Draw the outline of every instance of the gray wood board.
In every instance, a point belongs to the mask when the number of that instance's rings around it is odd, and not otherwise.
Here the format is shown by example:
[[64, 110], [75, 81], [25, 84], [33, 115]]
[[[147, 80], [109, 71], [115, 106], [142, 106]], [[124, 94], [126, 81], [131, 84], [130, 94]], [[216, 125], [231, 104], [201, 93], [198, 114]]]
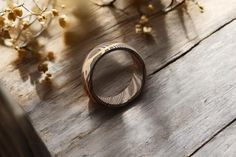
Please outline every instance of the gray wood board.
[[[70, 132], [77, 132], [78, 136], [74, 137], [66, 149], [58, 154], [60, 156], [118, 156], [187, 156], [200, 146], [219, 130], [226, 125], [236, 117], [235, 95], [236, 85], [235, 75], [236, 69], [236, 56], [234, 50], [236, 47], [235, 43], [236, 29], [236, 21], [221, 30], [204, 41], [189, 53], [150, 78], [148, 79], [146, 87], [142, 97], [131, 106], [122, 110], [116, 110], [118, 111], [102, 109], [95, 112], [84, 120], [80, 121], [80, 118], [69, 120], [75, 125], [59, 136], [58, 141], [54, 140], [52, 145], [67, 140]], [[85, 97], [84, 104], [88, 103]]]
[[[55, 86], [50, 93], [32, 80], [21, 80], [18, 69], [9, 64], [14, 53], [6, 48], [0, 55], [7, 58], [1, 65], [1, 79], [5, 85], [29, 114], [36, 129], [52, 153], [61, 156], [77, 156], [84, 154], [88, 154], [96, 156], [108, 156], [115, 152], [114, 156], [124, 152], [124, 156], [147, 155], [156, 155], [160, 154], [181, 156], [190, 154], [232, 118], [235, 117], [233, 96], [229, 91], [234, 89], [231, 75], [225, 73], [233, 70], [233, 52], [222, 53], [233, 47], [233, 30], [232, 25], [219, 31], [223, 26], [234, 20], [236, 13], [236, 0], [227, 1], [221, 0], [200, 1], [205, 8], [205, 13], [201, 14], [194, 5], [190, 5], [189, 14], [183, 12], [179, 9], [164, 15], [160, 14], [153, 15], [150, 22], [153, 26], [154, 31], [152, 36], [146, 37], [134, 33], [134, 26], [136, 22], [136, 18], [119, 22], [121, 16], [115, 17], [116, 13], [112, 12], [109, 8], [102, 8], [95, 10], [93, 16], [98, 17], [96, 13], [99, 12], [99, 28], [108, 28], [100, 31], [97, 26], [92, 37], [87, 39], [80, 43], [77, 39], [74, 43], [65, 45], [67, 30], [63, 36], [58, 35], [45, 45], [58, 53], [58, 62], [50, 66], [50, 70], [54, 75], [53, 82]], [[177, 58], [189, 51], [189, 57], [184, 57], [169, 67], [149, 77], [145, 93], [132, 107], [121, 110], [113, 111], [105, 109], [96, 109], [99, 107], [90, 104], [82, 89], [80, 79], [80, 69], [83, 59], [90, 49], [98, 44], [109, 40], [116, 40], [125, 42], [133, 46], [140, 51], [147, 65], [148, 74], [151, 75]], [[213, 42], [218, 42], [226, 46], [218, 48]], [[102, 14], [106, 14], [109, 20], [102, 20]], [[219, 116], [226, 116], [218, 121], [212, 121]], [[195, 45], [198, 50], [190, 51]], [[27, 76], [32, 69], [23, 73]], [[128, 18], [122, 14], [123, 19]], [[106, 146], [111, 142], [111, 147]], [[209, 36], [217, 32], [217, 35]], [[197, 46], [202, 41], [204, 42]], [[214, 45], [217, 49], [211, 46]]]
[[200, 157], [204, 156], [211, 157], [232, 157], [236, 156], [236, 122], [234, 121], [233, 123], [221, 132], [216, 136], [206, 145], [196, 153], [193, 157]]

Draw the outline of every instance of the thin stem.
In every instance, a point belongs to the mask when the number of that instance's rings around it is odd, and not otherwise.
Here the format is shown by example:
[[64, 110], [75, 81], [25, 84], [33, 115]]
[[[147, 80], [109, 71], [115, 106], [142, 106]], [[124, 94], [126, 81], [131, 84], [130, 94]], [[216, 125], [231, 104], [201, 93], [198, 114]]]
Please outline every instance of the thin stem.
[[33, 21], [28, 25], [27, 25], [25, 29], [21, 29], [17, 36], [18, 37], [14, 40], [17, 41], [18, 41], [23, 31], [27, 29], [34, 23], [38, 20], [37, 19], [33, 19], [35, 20]]
[[165, 13], [169, 12], [173, 10], [184, 3], [186, 1], [184, 0], [180, 1], [182, 2], [176, 2], [176, 0], [172, 0], [169, 6], [167, 7], [163, 10]]
[[33, 1], [37, 8], [41, 10], [42, 12], [42, 10], [38, 4], [35, 0], [33, 0]]
[[22, 7], [27, 11], [31, 13], [32, 13], [32, 11], [23, 5]]

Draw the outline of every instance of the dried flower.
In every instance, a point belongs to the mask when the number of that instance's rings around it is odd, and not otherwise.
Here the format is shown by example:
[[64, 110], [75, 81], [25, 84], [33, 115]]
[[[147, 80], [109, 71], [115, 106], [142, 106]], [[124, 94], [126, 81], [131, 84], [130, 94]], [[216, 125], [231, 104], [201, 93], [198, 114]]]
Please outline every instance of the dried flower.
[[63, 3], [61, 6], [62, 10], [63, 9], [66, 7]]
[[51, 78], [47, 76], [46, 75], [44, 79], [45, 83], [50, 83], [51, 82]]
[[46, 21], [46, 16], [45, 15], [41, 15], [39, 17], [38, 15], [38, 20], [42, 26], [43, 25], [44, 25]]
[[52, 76], [52, 74], [48, 73], [45, 75], [49, 78], [53, 77]]
[[[56, 19], [58, 20], [61, 27], [65, 28], [67, 24], [67, 16], [63, 15], [59, 17], [59, 11], [56, 9], [48, 9], [54, 6], [54, 2], [48, 3], [45, 9], [41, 9], [41, 7], [34, 0], [35, 5], [31, 8], [27, 8], [24, 4], [15, 4], [10, 0], [6, 1], [7, 6], [4, 10], [0, 11], [0, 36], [1, 44], [6, 45], [4, 46], [9, 46], [15, 49], [18, 55], [16, 63], [25, 63], [29, 61], [34, 64], [38, 62], [38, 71], [44, 76], [44, 80], [49, 80], [53, 75], [48, 73], [48, 62], [52, 62], [55, 60], [55, 56], [53, 52], [48, 52], [46, 57], [41, 54], [41, 48], [45, 47], [39, 45], [39, 41], [37, 39], [48, 27], [51, 22], [51, 20]], [[38, 22], [40, 22], [40, 27], [37, 27]], [[64, 4], [61, 8], [65, 8]]]
[[135, 29], [136, 34], [137, 33], [141, 33], [142, 31], [142, 26], [140, 24], [136, 24]]
[[39, 64], [38, 67], [38, 71], [41, 72], [46, 73], [48, 70], [48, 64], [46, 63], [41, 63], [43, 64]]
[[154, 6], [151, 4], [149, 4], [148, 6], [148, 10], [149, 9], [153, 11], [154, 10]]
[[59, 25], [63, 28], [65, 28], [67, 25], [67, 17], [64, 15], [63, 15], [59, 17]]
[[151, 33], [152, 29], [153, 28], [149, 27], [146, 26], [149, 20], [147, 16], [146, 15], [142, 15], [140, 18], [138, 25], [137, 23], [135, 27], [135, 32], [138, 33], [145, 33], [148, 34], [146, 33]]
[[143, 32], [147, 34], [151, 33], [152, 31], [152, 27], [150, 27], [144, 26], [143, 28]]
[[149, 20], [146, 15], [142, 15], [140, 18], [139, 22], [140, 24], [144, 24], [148, 22]]
[[40, 15], [40, 16], [37, 17], [39, 22], [43, 22], [41, 21], [45, 20], [45, 16]]
[[23, 12], [21, 8], [17, 7], [18, 8], [14, 8], [13, 11], [14, 15], [17, 17], [21, 17], [23, 14]]
[[10, 34], [8, 30], [4, 29], [2, 32], [2, 34], [3, 38], [7, 39], [11, 39], [11, 38]]
[[59, 16], [59, 13], [57, 9], [52, 9], [52, 11], [51, 11], [53, 16]]
[[47, 57], [48, 60], [50, 61], [54, 61], [55, 59], [54, 53], [52, 52], [48, 52]]
[[8, 20], [13, 21], [17, 20], [16, 19], [16, 15], [12, 12], [9, 12], [7, 18], [8, 16]]
[[24, 30], [28, 28], [29, 26], [29, 22], [25, 20], [23, 20], [22, 23], [22, 29]]

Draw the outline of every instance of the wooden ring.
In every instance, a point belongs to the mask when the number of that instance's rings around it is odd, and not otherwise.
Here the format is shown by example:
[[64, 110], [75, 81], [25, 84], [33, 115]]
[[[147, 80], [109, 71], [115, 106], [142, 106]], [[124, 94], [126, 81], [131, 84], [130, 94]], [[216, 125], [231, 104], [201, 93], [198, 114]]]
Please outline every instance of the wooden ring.
[[[92, 50], [90, 52], [87, 56], [83, 64], [82, 71], [82, 79], [84, 86], [84, 88], [87, 93], [92, 100], [93, 101], [97, 103], [105, 105], [111, 107], [118, 107], [123, 106], [129, 103], [139, 96], [143, 88], [145, 81], [146, 71], [144, 62], [141, 57], [134, 48], [133, 48], [126, 44], [122, 43], [106, 43], [108, 44], [103, 44], [99, 45]], [[117, 50], [122, 50], [130, 54], [134, 63], [133, 65], [134, 65], [136, 70], [133, 71], [132, 78], [128, 86], [120, 93], [114, 96], [106, 97], [102, 97], [97, 95], [94, 90], [93, 83], [93, 75], [96, 64], [98, 63], [100, 59], [106, 55], [115, 51]]]

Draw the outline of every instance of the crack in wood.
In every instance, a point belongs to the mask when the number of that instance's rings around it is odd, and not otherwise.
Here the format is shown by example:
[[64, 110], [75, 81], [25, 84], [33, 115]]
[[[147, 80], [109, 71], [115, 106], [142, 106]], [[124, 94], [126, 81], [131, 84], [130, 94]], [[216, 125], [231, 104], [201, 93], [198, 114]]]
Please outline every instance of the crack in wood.
[[[222, 29], [236, 20], [236, 18], [233, 18], [233, 19], [229, 21], [211, 33], [207, 36], [200, 40], [189, 49], [185, 52], [182, 54], [171, 60], [161, 67], [149, 75], [147, 75], [151, 77], [160, 71], [164, 69], [170, 65], [175, 62], [189, 53], [195, 48], [202, 42], [208, 38]], [[233, 119], [233, 120], [228, 123], [222, 128], [218, 131], [206, 141], [195, 150], [189, 155], [188, 156], [188, 157], [192, 157], [195, 154], [202, 148], [215, 138], [215, 137], [223, 131], [230, 126], [235, 122], [236, 122], [236, 118]], [[177, 54], [179, 54], [178, 52]]]
[[[118, 115], [114, 120], [112, 113], [107, 117], [104, 118], [108, 112], [103, 112], [105, 111], [94, 113], [94, 108], [91, 110], [84, 107], [87, 105], [87, 99], [77, 100], [81, 97], [82, 91], [81, 83], [76, 81], [80, 75], [76, 74], [77, 75], [69, 76], [69, 80], [65, 81], [62, 85], [58, 87], [58, 91], [50, 96], [50, 100], [43, 101], [40, 105], [35, 105], [39, 108], [28, 113], [32, 116], [33, 121], [37, 123], [36, 129], [44, 128], [41, 136], [43, 137], [53, 153], [57, 152], [57, 155], [72, 152], [73, 155], [73, 151], [87, 151], [83, 150], [83, 140], [85, 141], [91, 138], [90, 144], [94, 144], [91, 141], [95, 136], [100, 134], [104, 130], [99, 129], [105, 129], [110, 127], [109, 125], [114, 121], [120, 126], [119, 130], [118, 130], [120, 134], [130, 131], [131, 134], [135, 129], [135, 127], [145, 129], [146, 125], [142, 126], [136, 125], [135, 120], [135, 114], [140, 115], [142, 114], [137, 114], [137, 112], [142, 111], [142, 113], [148, 116], [151, 112], [146, 111], [150, 109], [145, 105], [141, 105], [146, 107], [139, 109], [140, 105], [138, 103], [137, 107], [132, 107], [137, 110], [129, 111], [123, 116], [127, 118], [122, 120], [130, 121], [134, 123], [133, 128], [128, 128], [125, 125], [119, 124], [121, 120], [118, 118], [122, 115]], [[203, 22], [202, 17], [198, 18], [197, 16], [195, 21], [194, 19], [195, 25], [199, 21], [201, 21], [201, 24], [198, 24], [198, 28], [204, 27], [204, 30], [198, 29], [202, 37], [196, 40], [195, 39], [189, 40], [184, 38], [184, 45], [180, 44], [174, 47], [177, 43], [175, 39], [174, 45], [169, 45], [165, 47], [160, 46], [160, 49], [153, 49], [153, 56], [155, 51], [158, 50], [170, 55], [164, 57], [164, 62], [159, 65], [155, 63], [157, 60], [151, 60], [152, 55], [144, 55], [144, 59], [146, 59], [148, 63], [152, 63], [155, 65], [152, 67], [148, 67], [150, 68], [150, 72], [148, 76], [154, 76], [158, 72], [179, 59], [181, 60], [187, 60], [184, 58], [180, 59], [191, 51], [190, 55], [195, 52], [196, 52], [194, 48], [200, 47], [207, 42], [201, 42], [218, 31], [221, 32], [227, 28], [221, 29], [230, 23], [235, 20], [232, 12], [228, 11], [228, 12], [224, 14], [220, 14], [216, 17], [220, 19], [220, 20], [210, 18], [207, 22]], [[136, 12], [135, 15], [131, 15], [127, 17], [122, 16], [124, 15], [119, 14], [119, 23], [115, 24], [111, 22], [111, 24], [104, 26], [109, 29], [106, 29], [92, 38], [88, 40], [81, 45], [70, 47], [66, 49], [62, 48], [63, 51], [67, 51], [72, 52], [72, 50], [76, 50], [79, 46], [83, 47], [88, 46], [81, 50], [88, 49], [94, 45], [89, 43], [91, 41], [95, 43], [93, 40], [97, 39], [101, 40], [108, 39], [121, 38], [123, 34], [127, 33], [128, 31], [131, 32], [132, 30], [125, 31], [118, 34], [119, 27], [124, 27], [132, 22], [131, 25], [138, 16]], [[197, 139], [197, 141], [193, 141], [189, 147], [183, 147], [182, 146], [188, 143], [177, 143], [180, 141], [177, 141], [176, 145], [178, 144], [182, 147], [181, 151], [185, 149], [184, 153], [187, 155], [191, 154], [195, 156], [193, 151], [198, 148], [202, 150], [199, 146], [203, 145], [204, 149], [204, 142], [208, 145], [205, 141], [212, 138], [217, 131], [226, 125], [233, 117], [231, 117], [224, 121], [220, 119], [221, 125], [216, 127], [214, 123], [210, 125], [207, 129], [211, 129], [210, 135], [205, 136], [205, 131], [201, 130], [202, 139]], [[78, 70], [77, 63], [78, 63], [76, 60], [76, 65], [69, 63], [64, 63], [59, 66], [59, 69], [65, 69], [71, 72], [63, 72], [69, 74], [73, 72]], [[161, 17], [161, 20], [168, 22], [164, 27], [168, 27], [176, 23], [168, 23], [170, 21], [169, 17], [176, 17], [171, 14], [167, 16], [166, 20], [163, 12], [159, 12], [151, 16], [153, 17], [152, 21], [156, 17]], [[158, 83], [157, 87], [148, 87], [149, 93], [153, 94], [158, 91], [161, 93], [167, 92], [163, 89], [158, 89], [160, 85]], [[171, 102], [164, 99], [160, 99], [154, 94], [153, 97], [154, 101], [160, 100], [160, 104], [164, 102], [167, 106]], [[204, 112], [204, 109], [201, 110], [201, 100], [198, 101], [200, 105], [195, 108], [191, 108], [193, 112], [193, 110], [197, 112]], [[207, 97], [204, 92], [201, 96], [204, 102], [208, 98], [214, 97], [214, 93], [213, 93]], [[167, 118], [171, 117], [168, 112], [165, 116], [155, 117], [158, 119]], [[152, 119], [151, 121], [144, 117], [139, 118], [147, 123], [152, 123]], [[182, 87], [184, 90], [187, 86], [178, 85], [181, 87], [177, 92], [186, 91], [181, 89]], [[144, 43], [141, 48], [144, 50], [150, 50], [148, 49], [142, 48], [150, 46]], [[72, 127], [81, 123], [81, 128], [76, 129]], [[171, 28], [166, 30], [171, 34], [175, 28]], [[154, 133], [151, 131], [155, 131], [150, 129], [150, 137], [154, 137]], [[94, 120], [89, 121], [91, 120], [85, 119], [94, 115]], [[162, 51], [164, 49], [171, 48], [173, 47], [177, 49], [173, 49], [166, 51]], [[152, 151], [152, 142], [156, 142], [151, 140], [149, 147]], [[162, 70], [159, 74], [164, 77], [172, 75], [163, 75]], [[183, 108], [188, 111], [188, 107], [184, 108], [183, 103], [179, 108]], [[161, 130], [166, 127], [168, 131], [168, 125], [163, 125], [164, 127], [160, 127]], [[121, 138], [117, 143], [125, 142], [125, 140]], [[128, 38], [125, 40], [132, 44], [136, 43], [128, 40], [130, 39]], [[62, 103], [61, 101], [68, 97], [71, 98]], [[97, 31], [101, 26], [92, 30], [92, 32]], [[206, 53], [198, 53], [200, 57], [201, 54], [205, 55], [209, 57]], [[141, 103], [146, 103], [144, 101], [145, 97], [141, 99]], [[186, 132], [182, 132], [182, 137], [186, 136]], [[110, 33], [114, 32], [115, 36], [109, 36]], [[58, 117], [62, 118], [61, 122], [57, 121]], [[64, 134], [65, 138], [58, 140], [60, 134], [60, 139]], [[177, 112], [173, 112], [174, 116], [178, 116]], [[150, 82], [151, 82], [157, 77], [160, 77], [156, 75]], [[106, 135], [111, 137], [111, 132]], [[176, 82], [175, 78], [173, 76], [173, 82]], [[193, 134], [197, 135], [197, 131], [193, 132]], [[169, 86], [170, 90], [175, 88], [171, 88], [170, 83]], [[157, 106], [153, 103], [151, 107]], [[145, 137], [143, 138], [149, 142], [149, 140]], [[169, 95], [172, 95], [173, 94], [167, 91]], [[209, 23], [209, 27], [204, 25]], [[80, 56], [76, 54], [72, 57]], [[178, 104], [173, 108], [178, 108]], [[160, 105], [157, 109], [162, 109]], [[112, 141], [108, 138], [107, 142]], [[198, 94], [197, 91], [192, 94]], [[167, 143], [166, 146], [173, 143]], [[131, 151], [136, 151], [136, 149], [132, 149]], [[196, 77], [195, 73], [192, 78]], [[175, 10], [171, 13], [175, 14]], [[189, 61], [194, 60], [193, 57]], [[215, 90], [215, 88], [211, 88], [211, 90]], [[134, 32], [132, 32], [131, 35], [134, 35]], [[201, 15], [204, 17], [206, 16], [203, 14]], [[185, 63], [186, 68], [188, 64]], [[211, 101], [212, 100], [208, 100], [207, 103]], [[186, 117], [182, 119], [187, 120]], [[171, 118], [169, 122], [173, 121]], [[164, 94], [163, 97], [168, 95]], [[209, 14], [211, 18], [212, 14]], [[104, 39], [98, 39], [102, 37]], [[183, 39], [182, 37], [177, 39]], [[209, 77], [213, 77], [213, 73], [212, 75]], [[223, 79], [223, 76], [219, 78]], [[192, 83], [189, 80], [188, 83]], [[235, 82], [229, 82], [233, 84]], [[67, 93], [64, 96], [63, 93]], [[189, 98], [192, 98], [190, 94]], [[81, 112], [84, 115], [80, 115]], [[110, 121], [106, 121], [107, 118]], [[187, 126], [184, 123], [183, 126]], [[195, 127], [194, 125], [189, 127]], [[129, 109], [126, 108], [124, 111]], [[50, 114], [52, 115], [47, 115], [47, 113]], [[162, 136], [161, 132], [159, 135]], [[144, 51], [145, 53], [149, 51]], [[179, 72], [175, 74], [180, 74]], [[185, 83], [184, 81], [180, 83]], [[50, 110], [51, 112], [46, 112]], [[57, 111], [57, 113], [52, 112]], [[172, 39], [172, 36], [169, 37]], [[215, 42], [211, 41], [210, 43]], [[169, 68], [166, 68], [164, 71]], [[169, 146], [173, 146], [175, 143], [174, 144]], [[128, 20], [132, 19], [132, 21]], [[191, 56], [189, 55], [185, 57]], [[137, 141], [136, 139], [133, 141]], [[207, 13], [206, 17], [208, 16]], [[94, 151], [93, 149], [90, 150]], [[187, 153], [186, 148], [188, 151]], [[100, 7], [94, 7], [99, 8]], [[213, 24], [210, 23], [213, 22]], [[156, 36], [161, 37], [162, 36]], [[161, 57], [157, 55], [156, 56]], [[176, 63], [179, 64], [179, 62]], [[81, 107], [78, 106], [81, 105]], [[198, 119], [201, 120], [201, 118]], [[139, 40], [142, 41], [144, 40]], [[215, 61], [214, 64], [215, 66]], [[217, 67], [220, 68], [222, 67]], [[214, 109], [214, 104], [213, 107]], [[206, 123], [201, 123], [204, 124]], [[198, 138], [200, 137], [195, 137]]]
[[[175, 62], [179, 59], [183, 57], [189, 53], [195, 48], [202, 42], [206, 40], [208, 38], [222, 29], [236, 20], [236, 18], [233, 18], [233, 19], [229, 21], [211, 33], [207, 36], [200, 40], [189, 49], [187, 51], [182, 54], [171, 60], [161, 67], [149, 75], [147, 75], [151, 77], [160, 71], [164, 69], [170, 65]], [[236, 118], [234, 119], [228, 123], [222, 128], [218, 131], [206, 141], [200, 146], [189, 155], [187, 156], [190, 157], [191, 157], [202, 148], [206, 145], [212, 140], [220, 133], [230, 126], [235, 122], [236, 122]], [[177, 54], [179, 54], [178, 52]]]
[[176, 56], [178, 56], [169, 61], [165, 64], [147, 76], [151, 77], [160, 71], [164, 69], [170, 65], [171, 64], [175, 62], [179, 59], [183, 57], [193, 50], [195, 48], [202, 42], [209, 38], [211, 36], [219, 31], [228, 25], [236, 20], [236, 18], [234, 18], [224, 24], [208, 35], [200, 40], [187, 50], [180, 55], [177, 55], [181, 52], [176, 53], [175, 57]]
[[218, 131], [212, 136], [201, 145], [189, 155], [187, 156], [190, 157], [194, 156], [197, 152], [211, 141], [218, 135], [233, 124], [234, 123], [236, 122], [236, 118], [233, 119], [233, 120], [228, 123], [222, 128]]
[[98, 2], [91, 0], [91, 2], [95, 5], [102, 7], [111, 6], [113, 6], [116, 1], [117, 0], [112, 0], [108, 2], [105, 3], [105, 2], [98, 3]]

